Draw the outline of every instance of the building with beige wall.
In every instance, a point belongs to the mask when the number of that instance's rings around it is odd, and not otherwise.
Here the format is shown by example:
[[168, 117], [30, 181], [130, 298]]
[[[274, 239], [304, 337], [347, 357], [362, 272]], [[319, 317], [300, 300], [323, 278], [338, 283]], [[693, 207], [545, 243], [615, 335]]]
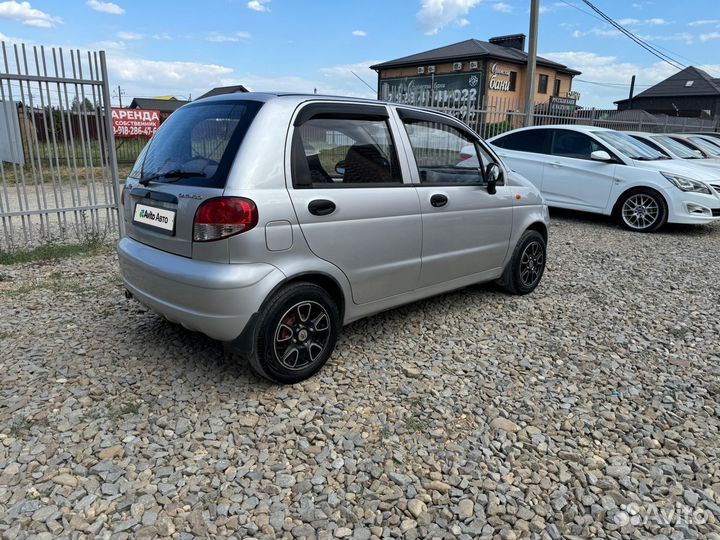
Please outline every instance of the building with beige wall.
[[[527, 54], [525, 50], [525, 35], [518, 34], [491, 38], [488, 42], [472, 39], [370, 66], [378, 73], [378, 98], [387, 101], [431, 106], [462, 105], [481, 106], [485, 103], [507, 102], [510, 109], [513, 103], [519, 104], [524, 100], [527, 77]], [[572, 80], [579, 72], [563, 65], [538, 56], [534, 83], [536, 104], [548, 103], [551, 97], [562, 98], [572, 97]]]

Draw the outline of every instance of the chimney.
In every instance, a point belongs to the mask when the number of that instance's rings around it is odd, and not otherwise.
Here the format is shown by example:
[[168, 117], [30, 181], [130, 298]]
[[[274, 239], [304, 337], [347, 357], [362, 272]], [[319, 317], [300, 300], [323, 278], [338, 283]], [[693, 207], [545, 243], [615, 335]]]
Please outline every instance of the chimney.
[[524, 52], [525, 48], [525, 44], [526, 34], [514, 34], [512, 35], [507, 35], [494, 37], [489, 39], [489, 42], [504, 47], [516, 49]]

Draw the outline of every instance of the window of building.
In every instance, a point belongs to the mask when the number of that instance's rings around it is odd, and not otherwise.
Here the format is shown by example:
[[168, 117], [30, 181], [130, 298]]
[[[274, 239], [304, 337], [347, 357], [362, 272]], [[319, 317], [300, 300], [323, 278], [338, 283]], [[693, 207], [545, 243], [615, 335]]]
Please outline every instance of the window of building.
[[295, 130], [293, 142], [292, 160], [293, 164], [293, 180], [295, 186], [330, 187], [345, 187], [362, 186], [368, 184], [402, 184], [402, 178], [396, 151], [390, 131], [386, 120], [377, 118], [358, 118], [356, 114], [344, 119], [340, 115], [330, 118], [313, 118], [305, 122]]
[[516, 88], [517, 72], [513, 71], [510, 71], [509, 78], [509, 91], [515, 91]]
[[553, 95], [556, 96], [560, 96], [561, 80], [557, 79], [556, 78], [554, 82], [554, 86]]
[[547, 94], [548, 86], [548, 76], [544, 74], [539, 75], [537, 92], [540, 94]]

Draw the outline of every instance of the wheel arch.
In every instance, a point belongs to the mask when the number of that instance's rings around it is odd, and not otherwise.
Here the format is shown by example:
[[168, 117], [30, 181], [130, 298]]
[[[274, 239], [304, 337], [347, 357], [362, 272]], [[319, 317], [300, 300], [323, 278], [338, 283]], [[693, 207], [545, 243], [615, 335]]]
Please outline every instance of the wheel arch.
[[304, 282], [315, 284], [327, 291], [336, 303], [340, 317], [341, 325], [344, 319], [345, 307], [346, 303], [342, 287], [335, 278], [326, 273], [315, 271], [310, 271], [292, 275], [287, 277], [274, 286], [266, 296], [257, 312], [252, 315], [241, 335], [233, 341], [225, 344], [228, 349], [239, 354], [249, 354], [253, 353], [259, 313], [267, 303], [272, 298], [276, 295], [278, 291], [287, 286], [295, 283]]
[[548, 229], [545, 223], [541, 221], [536, 221], [531, 223], [527, 226], [526, 231], [531, 230], [539, 232], [542, 235], [546, 245], [548, 241]]
[[653, 187], [645, 185], [631, 187], [623, 191], [617, 198], [613, 206], [611, 214], [612, 216], [617, 217], [621, 202], [630, 194], [635, 192], [650, 191], [659, 196], [665, 206], [667, 212], [669, 209], [669, 205], [667, 200], [661, 191]]

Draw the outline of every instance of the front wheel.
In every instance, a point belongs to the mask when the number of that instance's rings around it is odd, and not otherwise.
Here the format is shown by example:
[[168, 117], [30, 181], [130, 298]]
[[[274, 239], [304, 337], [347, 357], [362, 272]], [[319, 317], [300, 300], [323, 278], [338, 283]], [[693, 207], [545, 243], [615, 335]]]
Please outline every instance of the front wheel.
[[668, 213], [667, 206], [663, 198], [657, 193], [651, 190], [641, 188], [625, 194], [619, 202], [617, 207], [616, 216], [622, 226], [627, 229], [636, 232], [648, 233], [656, 231], [667, 222]]
[[510, 294], [523, 295], [532, 292], [538, 285], [544, 273], [546, 258], [546, 242], [542, 234], [534, 230], [527, 230], [522, 235], [515, 248], [512, 258], [499, 281], [500, 285]]
[[249, 359], [252, 367], [260, 375], [276, 383], [293, 384], [311, 377], [326, 363], [334, 349], [340, 324], [340, 315], [336, 303], [324, 289], [311, 283], [294, 283], [282, 289], [271, 298], [260, 312], [254, 350]]

